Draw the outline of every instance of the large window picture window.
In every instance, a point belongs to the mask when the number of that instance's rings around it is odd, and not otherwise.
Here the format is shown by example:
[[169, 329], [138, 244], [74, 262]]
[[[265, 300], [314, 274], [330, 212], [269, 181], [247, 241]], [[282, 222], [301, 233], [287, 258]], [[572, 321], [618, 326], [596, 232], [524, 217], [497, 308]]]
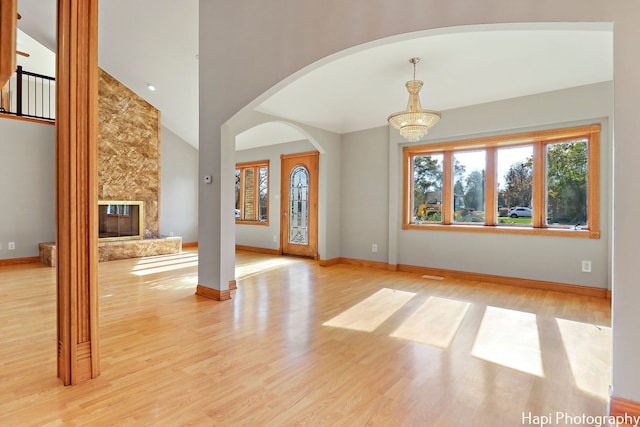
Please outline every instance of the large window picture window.
[[403, 229], [431, 229], [464, 231], [561, 235], [565, 236], [599, 238], [599, 125], [499, 136], [447, 143], [404, 147], [404, 202]]
[[237, 163], [235, 173], [235, 218], [237, 223], [241, 223], [263, 225], [268, 225], [268, 200], [269, 178], [269, 162], [266, 161], [238, 164]]

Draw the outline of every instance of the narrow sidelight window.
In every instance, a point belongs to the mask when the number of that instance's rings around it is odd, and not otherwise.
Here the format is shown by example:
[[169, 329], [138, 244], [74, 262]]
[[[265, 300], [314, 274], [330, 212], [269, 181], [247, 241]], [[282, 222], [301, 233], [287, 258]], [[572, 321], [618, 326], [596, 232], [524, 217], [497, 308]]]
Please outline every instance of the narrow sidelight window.
[[237, 164], [235, 172], [235, 218], [237, 223], [263, 225], [268, 225], [268, 201], [269, 179], [269, 161], [257, 162]]

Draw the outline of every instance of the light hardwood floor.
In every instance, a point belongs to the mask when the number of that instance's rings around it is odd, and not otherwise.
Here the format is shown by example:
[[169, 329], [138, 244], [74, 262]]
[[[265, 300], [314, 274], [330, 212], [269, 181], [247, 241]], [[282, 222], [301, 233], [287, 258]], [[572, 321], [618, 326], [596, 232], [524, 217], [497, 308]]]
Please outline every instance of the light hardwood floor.
[[530, 425], [525, 417], [553, 415], [554, 421], [557, 414], [602, 416], [607, 413], [611, 350], [610, 301], [603, 299], [460, 280], [433, 280], [416, 275], [341, 265], [321, 267], [311, 260], [238, 252], [236, 273], [238, 288], [231, 301], [217, 302], [194, 295], [197, 279], [197, 251], [178, 255], [100, 263], [101, 377], [74, 387], [63, 387], [56, 377], [55, 346], [55, 270], [38, 264], [0, 267], [0, 425], [5, 426], [129, 426], [508, 426]]

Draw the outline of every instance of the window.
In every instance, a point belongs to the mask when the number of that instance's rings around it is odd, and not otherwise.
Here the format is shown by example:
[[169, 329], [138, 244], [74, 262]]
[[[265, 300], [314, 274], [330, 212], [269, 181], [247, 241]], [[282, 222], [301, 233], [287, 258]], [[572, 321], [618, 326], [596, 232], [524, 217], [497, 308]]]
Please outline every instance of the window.
[[268, 225], [268, 199], [269, 177], [269, 162], [266, 161], [238, 164], [237, 163], [235, 173], [235, 218], [237, 223], [253, 223], [261, 225]]
[[485, 138], [448, 143], [404, 147], [404, 202], [403, 229], [430, 229], [508, 233], [541, 234], [599, 238], [599, 125], [588, 126]]
[[416, 221], [436, 223], [442, 223], [442, 211], [441, 213], [442, 202], [443, 154], [432, 154], [430, 155], [416, 155], [413, 159], [413, 204], [416, 215]]
[[454, 174], [453, 185], [453, 223], [485, 223], [485, 176], [486, 154], [485, 150], [477, 150], [475, 151], [459, 151], [453, 152], [453, 170]]
[[496, 157], [497, 183], [496, 189], [498, 210], [497, 215], [497, 224], [503, 226], [532, 226], [533, 189], [533, 145], [527, 145], [503, 148], [498, 148]]

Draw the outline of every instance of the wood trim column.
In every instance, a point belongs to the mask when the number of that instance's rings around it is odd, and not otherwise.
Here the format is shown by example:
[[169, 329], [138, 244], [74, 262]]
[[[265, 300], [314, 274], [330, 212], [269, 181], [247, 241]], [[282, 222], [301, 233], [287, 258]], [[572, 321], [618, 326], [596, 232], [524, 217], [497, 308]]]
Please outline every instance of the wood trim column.
[[441, 212], [442, 224], [453, 224], [454, 217], [455, 203], [454, 204], [455, 196], [453, 190], [454, 176], [453, 153], [447, 150], [444, 154], [443, 176], [442, 183], [442, 197]]
[[56, 222], [58, 261], [57, 273], [58, 375], [65, 385], [77, 384], [99, 375], [97, 290], [98, 254], [97, 236], [97, 169], [98, 75], [97, 56], [98, 0], [58, 0], [57, 4], [56, 157]]
[[497, 201], [496, 156], [496, 147], [487, 147], [486, 152], [485, 188], [485, 225], [497, 225]]
[[2, 87], [1, 92], [1, 101], [0, 108], [2, 108], [5, 112], [9, 111], [8, 87], [8, 86], [8, 82]]
[[16, 69], [16, 40], [17, 18], [17, 0], [0, 0], [0, 87], [4, 86], [8, 81]]
[[536, 142], [534, 145], [533, 162], [534, 168], [533, 172], [534, 176], [533, 195], [533, 205], [532, 226], [535, 228], [542, 228], [546, 226], [546, 152], [544, 144], [541, 142]]

